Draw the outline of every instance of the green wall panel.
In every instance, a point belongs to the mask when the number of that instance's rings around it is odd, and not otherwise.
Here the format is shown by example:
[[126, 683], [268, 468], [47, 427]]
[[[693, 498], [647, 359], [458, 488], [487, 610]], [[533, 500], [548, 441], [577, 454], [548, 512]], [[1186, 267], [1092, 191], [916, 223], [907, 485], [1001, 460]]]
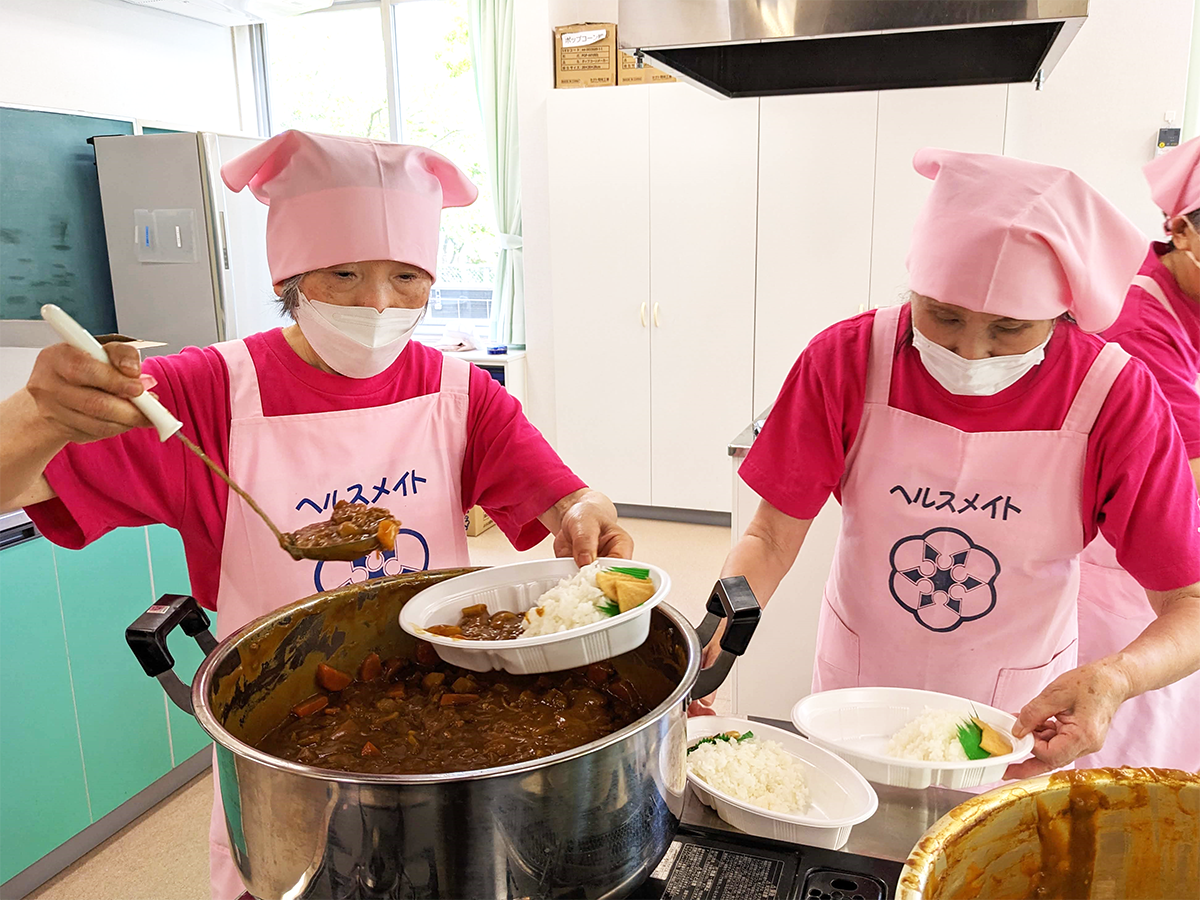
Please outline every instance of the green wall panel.
[[0, 883], [8, 879], [87, 826], [90, 822], [86, 793], [51, 545], [41, 537], [0, 551], [0, 781]]
[[99, 819], [172, 768], [162, 690], [157, 681], [146, 676], [129, 651], [123, 631], [154, 599], [151, 589], [146, 529], [124, 528], [113, 531], [80, 552], [54, 548], [72, 670], [81, 739], [94, 819]]
[[[162, 525], [149, 526], [150, 557], [155, 597], [167, 594], [190, 594], [190, 584], [182, 540], [177, 531]], [[191, 716], [185, 713], [172, 703], [168, 704], [168, 712], [175, 766], [212, 742]], [[175, 671], [184, 682], [189, 684], [204, 656], [195, 641], [176, 629], [168, 638], [168, 646], [175, 660]], [[210, 630], [216, 635], [216, 614], [207, 610], [212, 623]]]
[[116, 332], [116, 318], [94, 151], [85, 141], [94, 135], [133, 134], [132, 120], [106, 119], [75, 114], [0, 107], [0, 252], [0, 267], [5, 273], [0, 282], [0, 319], [34, 319], [43, 303], [58, 303], [92, 333]]

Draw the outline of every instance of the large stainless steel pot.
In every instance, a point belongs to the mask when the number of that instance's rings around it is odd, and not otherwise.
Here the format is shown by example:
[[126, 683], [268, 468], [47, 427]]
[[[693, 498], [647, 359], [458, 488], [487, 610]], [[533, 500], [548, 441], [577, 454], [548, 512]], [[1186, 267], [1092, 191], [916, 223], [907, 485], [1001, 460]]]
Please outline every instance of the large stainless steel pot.
[[[411, 656], [417, 643], [398, 626], [399, 607], [421, 589], [469, 570], [451, 570], [383, 578], [306, 598], [249, 624], [218, 644], [209, 633], [207, 617], [191, 597], [165, 596], [127, 630], [127, 639], [148, 674], [158, 677], [173, 700], [194, 716], [216, 743], [216, 765], [232, 854], [246, 885], [256, 898], [416, 898], [621, 897], [641, 882], [664, 854], [677, 827], [686, 788], [686, 708], [690, 698], [713, 692], [748, 643], [760, 610], [744, 578], [726, 579], [716, 585], [699, 630], [664, 603], [655, 610], [647, 643], [614, 660], [619, 672], [657, 702], [649, 714], [608, 737], [551, 757], [493, 769], [420, 776], [354, 774], [319, 769], [269, 756], [252, 746], [298, 701], [312, 693], [317, 663], [326, 662], [352, 670], [366, 653]], [[178, 625], [208, 653], [189, 689], [174, 675], [165, 635]], [[701, 671], [700, 653], [723, 617], [729, 618], [719, 659]]]

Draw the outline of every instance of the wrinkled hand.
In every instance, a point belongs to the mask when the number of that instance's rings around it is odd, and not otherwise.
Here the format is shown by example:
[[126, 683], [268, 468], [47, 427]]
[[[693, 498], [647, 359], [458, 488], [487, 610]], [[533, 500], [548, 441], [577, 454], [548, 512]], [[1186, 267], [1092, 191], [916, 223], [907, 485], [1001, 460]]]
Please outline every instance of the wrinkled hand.
[[1113, 716], [1120, 705], [1128, 696], [1128, 679], [1111, 659], [1101, 659], [1069, 671], [1060, 676], [1022, 709], [1012, 730], [1013, 736], [1020, 738], [1032, 733], [1035, 740], [1033, 749], [1034, 759], [1010, 765], [1005, 773], [1006, 780], [1034, 777], [1064, 766], [1079, 757], [1097, 751], [1102, 747]]
[[691, 701], [686, 712], [688, 717], [708, 716], [713, 716], [717, 714], [713, 707], [713, 698], [715, 695], [708, 696]]
[[104, 346], [112, 365], [103, 364], [84, 353], [64, 343], [52, 345], [39, 353], [26, 388], [34, 400], [42, 418], [60, 432], [62, 439], [82, 443], [115, 436], [136, 427], [147, 427], [151, 424], [128, 399], [141, 394], [149, 385], [140, 377], [141, 367], [137, 350], [117, 341]]
[[596, 491], [589, 490], [584, 492], [562, 513], [561, 524], [554, 539], [554, 552], [557, 557], [572, 557], [580, 567], [590, 564], [600, 557], [631, 558], [633, 551], [633, 539], [618, 523], [615, 506], [606, 496]]

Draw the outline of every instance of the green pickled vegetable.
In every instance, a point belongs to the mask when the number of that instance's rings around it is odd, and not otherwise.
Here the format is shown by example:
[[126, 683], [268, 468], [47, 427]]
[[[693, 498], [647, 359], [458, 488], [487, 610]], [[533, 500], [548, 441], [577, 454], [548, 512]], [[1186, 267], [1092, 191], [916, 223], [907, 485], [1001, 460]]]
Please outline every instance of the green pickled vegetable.
[[608, 571], [624, 574], [640, 580], [649, 580], [649, 570], [645, 568], [615, 567], [609, 567]]
[[989, 758], [991, 754], [980, 746], [982, 735], [982, 729], [974, 721], [966, 721], [958, 726], [957, 731], [958, 740], [968, 758], [974, 760]]
[[702, 738], [686, 750], [688, 754], [704, 743], [715, 743], [719, 741], [729, 742], [734, 741], [738, 743], [754, 737], [753, 732], [748, 731], [735, 737], [724, 733]]

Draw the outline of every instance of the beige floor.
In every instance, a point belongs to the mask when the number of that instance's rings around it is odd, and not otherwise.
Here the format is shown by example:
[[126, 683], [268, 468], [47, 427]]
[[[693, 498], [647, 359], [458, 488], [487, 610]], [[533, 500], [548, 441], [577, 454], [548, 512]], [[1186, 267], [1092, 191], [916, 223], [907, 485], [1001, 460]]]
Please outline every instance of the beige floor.
[[[207, 834], [212, 800], [211, 779], [206, 772], [29, 896], [51, 900], [208, 900]], [[707, 597], [731, 542], [729, 528], [626, 519], [624, 523], [635, 539], [637, 557], [665, 568], [673, 578], [673, 590], [669, 602], [696, 623], [700, 620]], [[523, 558], [543, 558], [553, 554], [548, 540], [530, 551], [516, 553], [496, 528], [470, 540], [472, 560], [479, 565], [497, 565]], [[717, 705], [719, 711], [729, 702], [718, 692]]]

